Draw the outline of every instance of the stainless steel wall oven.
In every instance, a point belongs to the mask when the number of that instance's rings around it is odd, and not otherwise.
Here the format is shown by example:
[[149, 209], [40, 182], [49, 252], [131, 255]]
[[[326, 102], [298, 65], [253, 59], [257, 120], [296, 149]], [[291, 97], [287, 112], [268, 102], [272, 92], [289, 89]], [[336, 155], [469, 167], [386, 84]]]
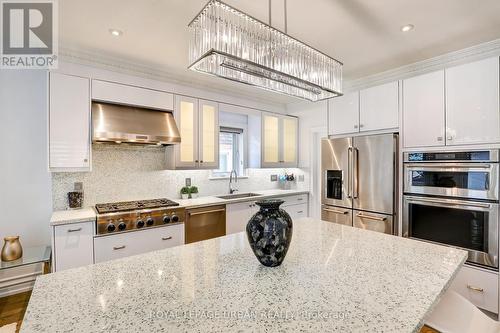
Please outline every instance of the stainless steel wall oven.
[[488, 268], [498, 270], [498, 229], [499, 207], [498, 193], [499, 177], [498, 173], [499, 163], [498, 150], [483, 150], [485, 151], [452, 152], [404, 153], [404, 195], [403, 218], [403, 236], [465, 249], [469, 252], [468, 263], [483, 266]]

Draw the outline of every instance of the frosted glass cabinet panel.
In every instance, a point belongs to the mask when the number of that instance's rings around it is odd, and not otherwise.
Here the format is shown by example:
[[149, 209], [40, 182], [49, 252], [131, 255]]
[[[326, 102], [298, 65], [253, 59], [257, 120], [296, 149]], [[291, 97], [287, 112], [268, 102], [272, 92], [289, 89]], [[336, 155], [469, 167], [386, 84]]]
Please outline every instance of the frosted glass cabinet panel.
[[499, 58], [495, 57], [450, 68], [445, 70], [446, 80], [446, 145], [457, 145], [470, 144], [493, 143], [500, 141], [499, 98]]
[[279, 120], [278, 116], [270, 115], [264, 115], [263, 118], [263, 165], [270, 166], [275, 166], [279, 165]]
[[175, 107], [174, 114], [181, 138], [181, 143], [166, 147], [167, 161], [167, 168], [172, 169], [217, 169], [219, 165], [219, 108], [216, 102], [202, 100], [190, 97], [177, 95], [175, 98]]
[[176, 111], [177, 125], [178, 125], [181, 138], [181, 142], [178, 146], [177, 153], [177, 160], [176, 167], [191, 167], [193, 168], [197, 166], [198, 148], [198, 103], [197, 99], [183, 96], [176, 96]]
[[293, 167], [297, 165], [298, 137], [298, 122], [297, 118], [291, 117], [282, 117], [283, 129], [282, 133], [283, 151], [283, 158], [282, 160], [286, 167]]
[[267, 168], [278, 167], [296, 167], [298, 163], [298, 119], [294, 117], [262, 113], [262, 156], [261, 167]]
[[219, 157], [219, 140], [218, 123], [219, 125], [218, 116], [218, 104], [214, 102], [201, 100], [199, 101], [200, 113], [199, 123], [200, 125], [200, 157], [199, 155], [200, 168], [206, 168], [213, 169], [218, 167]]
[[90, 80], [86, 78], [58, 73], [51, 72], [49, 75], [49, 169], [52, 171], [63, 171], [68, 172], [75, 171], [90, 171], [91, 162], [90, 159], [91, 150], [90, 125]]

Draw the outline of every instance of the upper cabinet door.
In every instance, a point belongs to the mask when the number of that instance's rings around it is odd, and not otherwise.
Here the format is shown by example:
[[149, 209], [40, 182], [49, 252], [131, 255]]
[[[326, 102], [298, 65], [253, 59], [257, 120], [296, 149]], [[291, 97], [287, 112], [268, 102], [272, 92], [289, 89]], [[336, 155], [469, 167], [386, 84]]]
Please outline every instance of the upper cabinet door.
[[270, 114], [262, 113], [262, 160], [261, 167], [277, 167], [281, 166], [280, 141], [280, 116]]
[[98, 80], [92, 80], [92, 99], [98, 101], [137, 106], [162, 110], [173, 110], [173, 101], [174, 99], [172, 94], [157, 90], [137, 87], [133, 86]]
[[444, 146], [445, 114], [444, 70], [439, 71], [403, 80], [403, 143], [405, 148], [418, 147]]
[[495, 57], [480, 61], [446, 69], [446, 122], [447, 126], [446, 145], [474, 144], [499, 142], [500, 137], [499, 108], [499, 58]]
[[298, 163], [298, 118], [285, 116], [281, 118], [282, 138], [282, 155], [281, 159], [283, 167], [297, 167]]
[[86, 78], [50, 72], [49, 77], [49, 166], [51, 171], [89, 171], [91, 166], [90, 157], [91, 152], [90, 119], [91, 106], [90, 97], [90, 80]]
[[199, 168], [218, 169], [219, 165], [219, 121], [218, 103], [209, 101], [199, 100]]
[[360, 91], [360, 131], [371, 131], [389, 129], [397, 129], [399, 125], [399, 98], [398, 81], [370, 88]]
[[176, 161], [175, 166], [181, 168], [195, 168], [199, 165], [198, 154], [198, 99], [177, 95], [175, 98], [175, 116], [181, 138], [181, 144], [175, 145]]
[[339, 135], [359, 132], [359, 92], [352, 92], [339, 97], [333, 98], [328, 100], [328, 110], [329, 114], [328, 133], [330, 135]]

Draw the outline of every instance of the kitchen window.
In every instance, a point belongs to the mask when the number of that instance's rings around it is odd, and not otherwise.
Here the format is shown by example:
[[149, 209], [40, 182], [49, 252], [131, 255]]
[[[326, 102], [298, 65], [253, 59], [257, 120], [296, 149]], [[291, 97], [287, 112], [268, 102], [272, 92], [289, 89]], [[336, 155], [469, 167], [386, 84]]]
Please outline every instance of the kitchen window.
[[244, 137], [245, 133], [243, 129], [239, 128], [221, 126], [219, 134], [219, 169], [213, 171], [212, 176], [224, 178], [229, 176], [232, 170], [235, 170], [238, 176], [244, 176], [245, 169], [244, 168], [245, 163], [244, 158], [245, 154], [244, 149]]

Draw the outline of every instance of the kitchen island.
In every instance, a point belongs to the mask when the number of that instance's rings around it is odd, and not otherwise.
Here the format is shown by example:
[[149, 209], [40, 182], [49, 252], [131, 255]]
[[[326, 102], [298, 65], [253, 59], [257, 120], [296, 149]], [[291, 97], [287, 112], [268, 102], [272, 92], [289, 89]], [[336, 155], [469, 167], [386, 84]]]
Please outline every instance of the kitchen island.
[[294, 221], [292, 242], [284, 263], [275, 269], [260, 265], [251, 250], [244, 232], [191, 244], [46, 275], [38, 277], [20, 332], [212, 332], [216, 331], [283, 332], [301, 331], [320, 332], [332, 331], [347, 332], [418, 332], [425, 318], [447, 288], [468, 255], [465, 251], [373, 232], [307, 218]]

